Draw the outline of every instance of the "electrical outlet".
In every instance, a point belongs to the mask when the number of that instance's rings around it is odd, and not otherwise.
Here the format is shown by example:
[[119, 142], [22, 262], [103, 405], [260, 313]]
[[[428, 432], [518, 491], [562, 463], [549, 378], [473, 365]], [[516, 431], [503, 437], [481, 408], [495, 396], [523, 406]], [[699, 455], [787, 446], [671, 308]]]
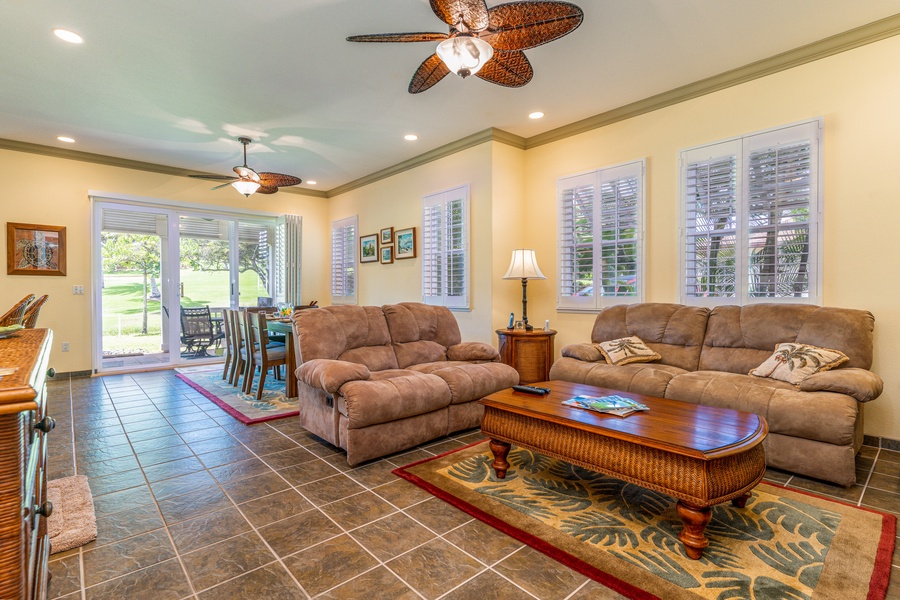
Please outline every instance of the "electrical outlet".
[[72, 291], [73, 295], [84, 295], [84, 286], [82, 285], [74, 285]]
[[68, 342], [62, 342], [61, 347], [62, 352], [69, 352], [70, 348], [70, 343]]

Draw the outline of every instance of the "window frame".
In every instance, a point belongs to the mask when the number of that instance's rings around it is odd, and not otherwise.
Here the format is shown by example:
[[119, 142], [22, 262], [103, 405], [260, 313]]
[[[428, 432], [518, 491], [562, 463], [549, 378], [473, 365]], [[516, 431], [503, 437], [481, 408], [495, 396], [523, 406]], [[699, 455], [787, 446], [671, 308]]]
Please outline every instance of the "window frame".
[[[645, 293], [646, 219], [646, 157], [603, 167], [590, 171], [561, 177], [557, 179], [557, 281], [557, 312], [595, 313], [609, 306], [643, 302]], [[636, 265], [635, 284], [637, 289], [634, 295], [615, 295], [593, 294], [589, 296], [575, 296], [564, 294], [563, 285], [567, 245], [564, 241], [563, 227], [565, 222], [564, 192], [579, 187], [593, 186], [592, 207], [592, 288], [597, 287], [595, 274], [602, 272], [602, 207], [602, 189], [604, 184], [633, 177], [637, 187]]]
[[[357, 249], [359, 236], [358, 221], [358, 215], [341, 219], [331, 222], [331, 289], [332, 305], [357, 304], [358, 300], [359, 272]], [[336, 274], [339, 269], [345, 273], [352, 266], [352, 294], [336, 295], [337, 287]], [[342, 239], [344, 243], [340, 253], [342, 257], [340, 266], [335, 265], [336, 247], [336, 239]], [[346, 230], [352, 228], [351, 234], [352, 238], [348, 240]], [[344, 281], [340, 287], [346, 286], [346, 276]], [[337, 234], [341, 238], [336, 238]]]
[[[466, 184], [424, 196], [422, 200], [422, 227], [421, 231], [422, 257], [422, 303], [443, 306], [455, 311], [470, 311], [471, 283], [471, 244], [470, 240], [471, 220], [470, 186]], [[433, 265], [432, 258], [433, 249], [431, 229], [428, 219], [428, 211], [430, 207], [440, 207], [441, 214], [445, 217], [450, 206], [454, 202], [462, 202], [462, 218], [461, 229], [463, 264], [462, 285], [464, 289], [462, 295], [436, 294], [428, 294], [428, 278], [438, 278], [442, 281], [447, 281], [450, 277], [449, 272], [449, 261], [443, 261], [442, 273], [428, 272]], [[448, 247], [450, 237], [443, 237], [441, 246], [435, 252], [444, 256], [461, 251]], [[442, 220], [441, 227], [445, 227], [448, 223]]]
[[[797, 303], [820, 304], [822, 299], [824, 195], [823, 184], [823, 117], [788, 124], [719, 141], [683, 149], [679, 153], [679, 302], [695, 306], [742, 305], [761, 303]], [[750, 217], [750, 192], [749, 161], [752, 154], [767, 148], [789, 147], [806, 140], [810, 143], [810, 164], [808, 219], [807, 223], [809, 255], [807, 259], [808, 296], [750, 296], [749, 281]], [[697, 297], [688, 295], [688, 261], [689, 235], [687, 229], [687, 174], [689, 165], [698, 161], [725, 158], [727, 152], [732, 152], [735, 160], [736, 195], [735, 202], [736, 248], [734, 296]]]

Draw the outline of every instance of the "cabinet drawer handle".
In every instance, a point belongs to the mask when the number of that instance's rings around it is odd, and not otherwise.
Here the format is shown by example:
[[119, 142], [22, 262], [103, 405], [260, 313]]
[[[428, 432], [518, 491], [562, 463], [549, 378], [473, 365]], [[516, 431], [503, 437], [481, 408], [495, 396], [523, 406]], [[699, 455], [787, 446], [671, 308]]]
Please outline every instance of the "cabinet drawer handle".
[[48, 433], [56, 427], [56, 421], [51, 417], [47, 416], [40, 420], [35, 426], [35, 429], [40, 431], [44, 433]]
[[50, 501], [46, 501], [39, 506], [36, 506], [36, 513], [43, 516], [43, 517], [48, 518], [52, 515], [53, 511], [53, 506]]
[[56, 373], [55, 368], [52, 368], [52, 367], [48, 369], [47, 374], [48, 377], [51, 378], [55, 377]]

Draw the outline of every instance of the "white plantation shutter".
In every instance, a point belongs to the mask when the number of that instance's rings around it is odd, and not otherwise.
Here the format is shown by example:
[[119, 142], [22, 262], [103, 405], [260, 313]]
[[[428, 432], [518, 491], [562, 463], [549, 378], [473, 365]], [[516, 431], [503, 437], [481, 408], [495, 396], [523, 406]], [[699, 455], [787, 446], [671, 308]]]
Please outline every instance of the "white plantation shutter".
[[469, 307], [468, 238], [469, 206], [469, 186], [462, 187], [435, 194], [423, 198], [422, 256], [422, 277], [423, 303], [463, 309]]
[[747, 303], [764, 301], [817, 302], [820, 288], [820, 229], [821, 197], [819, 185], [820, 119], [682, 152], [683, 278], [683, 301], [694, 304], [729, 303]]
[[644, 160], [558, 180], [558, 235], [559, 245], [558, 308], [574, 310], [596, 310], [611, 304], [640, 301], [642, 290], [644, 178]]
[[356, 255], [357, 239], [357, 217], [353, 216], [332, 223], [332, 282], [331, 286], [332, 304], [355, 304], [357, 300], [357, 259]]

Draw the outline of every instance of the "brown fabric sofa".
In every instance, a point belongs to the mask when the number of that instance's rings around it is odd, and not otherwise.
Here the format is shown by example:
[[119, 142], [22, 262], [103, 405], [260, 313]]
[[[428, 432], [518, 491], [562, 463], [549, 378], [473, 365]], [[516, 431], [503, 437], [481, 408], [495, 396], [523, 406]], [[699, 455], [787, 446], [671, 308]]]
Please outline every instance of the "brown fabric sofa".
[[[874, 316], [867, 311], [796, 304], [757, 304], [745, 306], [722, 306], [711, 309], [673, 304], [645, 303], [606, 308], [597, 315], [590, 338], [593, 343], [635, 335], [663, 357], [658, 362], [608, 366], [594, 344], [573, 344], [562, 349], [562, 357], [551, 366], [550, 379], [558, 379], [713, 406], [725, 407], [756, 413], [767, 419], [770, 433], [764, 443], [769, 466], [848, 486], [856, 481], [854, 458], [863, 441], [863, 404], [881, 395], [883, 380], [869, 370], [872, 364]], [[751, 376], [747, 373], [762, 364], [781, 342], [793, 342], [840, 350], [850, 359], [838, 368], [811, 375], [797, 387], [782, 381]]]
[[447, 308], [415, 303], [382, 306], [335, 306], [293, 313], [293, 322], [301, 423], [310, 432], [347, 451], [347, 461], [351, 465], [406, 449], [453, 432], [479, 426], [484, 408], [476, 401], [485, 396], [518, 383], [518, 373], [511, 367], [500, 363], [497, 349], [481, 342], [462, 342], [456, 319]]

